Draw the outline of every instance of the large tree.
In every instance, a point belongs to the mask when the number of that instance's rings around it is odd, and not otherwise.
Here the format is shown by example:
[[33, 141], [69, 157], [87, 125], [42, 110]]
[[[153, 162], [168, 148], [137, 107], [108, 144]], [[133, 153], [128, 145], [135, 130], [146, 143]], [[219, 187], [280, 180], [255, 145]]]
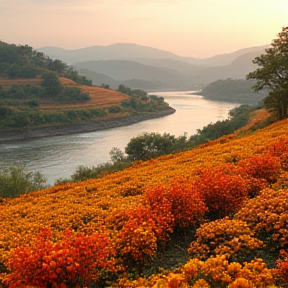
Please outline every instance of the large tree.
[[277, 116], [279, 120], [287, 118], [288, 100], [288, 27], [283, 27], [282, 32], [278, 33], [278, 38], [273, 40], [270, 47], [265, 50], [266, 53], [261, 55], [253, 60], [253, 64], [258, 64], [259, 68], [254, 71], [249, 73], [246, 77], [248, 79], [256, 79], [257, 81], [253, 87], [255, 92], [265, 88], [269, 88], [269, 93], [265, 99], [264, 97], [264, 104], [268, 110], [274, 112]]

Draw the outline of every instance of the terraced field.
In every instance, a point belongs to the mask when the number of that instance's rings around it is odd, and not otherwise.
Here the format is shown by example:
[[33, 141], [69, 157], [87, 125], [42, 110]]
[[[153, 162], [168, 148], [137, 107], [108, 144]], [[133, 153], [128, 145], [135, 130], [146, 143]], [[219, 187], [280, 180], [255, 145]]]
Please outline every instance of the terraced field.
[[[60, 80], [63, 86], [73, 86], [77, 87], [86, 92], [91, 96], [91, 100], [84, 103], [72, 103], [66, 104], [59, 103], [55, 104], [42, 102], [40, 106], [41, 109], [64, 109], [86, 107], [96, 106], [101, 107], [108, 107], [112, 105], [116, 105], [121, 103], [124, 99], [129, 99], [129, 96], [114, 90], [107, 89], [99, 87], [82, 85], [78, 84], [72, 80], [68, 79], [64, 77], [60, 77]], [[38, 79], [0, 79], [0, 85], [5, 89], [10, 88], [13, 84], [18, 85], [24, 85], [28, 84], [38, 86], [40, 86], [42, 81], [39, 77]]]

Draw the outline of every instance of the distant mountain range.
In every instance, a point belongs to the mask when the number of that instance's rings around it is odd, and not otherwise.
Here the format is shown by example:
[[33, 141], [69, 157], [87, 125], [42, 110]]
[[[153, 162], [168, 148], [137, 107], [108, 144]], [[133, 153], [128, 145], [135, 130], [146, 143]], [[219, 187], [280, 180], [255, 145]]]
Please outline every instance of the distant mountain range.
[[137, 88], [146, 90], [171, 89], [194, 89], [210, 83], [217, 80], [230, 78], [237, 79], [244, 79], [247, 74], [257, 68], [252, 62], [254, 58], [264, 53], [268, 45], [242, 49], [231, 53], [223, 54], [203, 59], [188, 57], [182, 57], [170, 52], [140, 45], [127, 43], [119, 43], [107, 46], [95, 46], [73, 50], [67, 50], [56, 47], [44, 47], [35, 50], [43, 53], [53, 59], [59, 59], [64, 62], [69, 64], [81, 74], [86, 76], [91, 79], [94, 85], [106, 84], [113, 88], [117, 88], [119, 84], [124, 84], [134, 89]]

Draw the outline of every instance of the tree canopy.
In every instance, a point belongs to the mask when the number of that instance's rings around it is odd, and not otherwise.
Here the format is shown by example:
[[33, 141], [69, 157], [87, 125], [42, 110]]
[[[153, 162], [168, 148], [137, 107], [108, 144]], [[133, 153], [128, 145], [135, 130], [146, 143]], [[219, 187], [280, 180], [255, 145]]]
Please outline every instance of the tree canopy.
[[279, 120], [287, 118], [288, 98], [288, 27], [283, 27], [282, 32], [278, 33], [278, 38], [273, 40], [271, 44], [271, 47], [266, 49], [266, 54], [263, 54], [253, 60], [253, 64], [258, 64], [259, 68], [254, 71], [249, 73], [246, 78], [249, 79], [257, 79], [256, 83], [253, 87], [254, 91], [258, 91], [268, 87], [269, 93], [264, 99], [264, 103], [267, 109], [275, 113]]
[[85, 76], [78, 75], [78, 72], [71, 67], [64, 63], [58, 59], [53, 60], [42, 53], [35, 50], [31, 47], [27, 45], [20, 45], [10, 44], [0, 41], [0, 67], [1, 65], [0, 77], [17, 78], [34, 78], [38, 75], [42, 75], [48, 72], [52, 71], [56, 73], [60, 76], [63, 76], [72, 80], [80, 84], [87, 85], [92, 85], [92, 80], [87, 79]]
[[200, 94], [209, 99], [216, 100], [232, 102], [240, 103], [245, 104], [255, 104], [259, 102], [264, 98], [264, 93], [267, 91], [263, 91], [263, 93], [259, 93], [255, 94], [252, 88], [256, 81], [252, 80], [236, 79], [229, 78], [227, 79], [220, 79], [209, 84], [203, 88]]

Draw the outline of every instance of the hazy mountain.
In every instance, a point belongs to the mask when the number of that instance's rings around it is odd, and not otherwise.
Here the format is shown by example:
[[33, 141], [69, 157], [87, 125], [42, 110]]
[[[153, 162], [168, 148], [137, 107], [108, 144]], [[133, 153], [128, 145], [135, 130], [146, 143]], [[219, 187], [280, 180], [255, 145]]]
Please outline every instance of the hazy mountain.
[[140, 45], [129, 43], [120, 43], [107, 46], [93, 46], [85, 48], [72, 50], [67, 50], [55, 47], [43, 47], [35, 50], [42, 52], [52, 58], [56, 58], [66, 62], [72, 63], [81, 61], [96, 60], [118, 60], [140, 58], [165, 59], [178, 59], [182, 58], [173, 53], [166, 51], [158, 49]]
[[216, 55], [212, 57], [201, 59], [199, 63], [206, 66], [224, 66], [229, 64], [239, 57], [246, 54], [254, 53], [255, 55], [259, 55], [265, 53], [265, 49], [269, 47], [269, 45], [262, 45], [264, 46], [251, 47], [242, 49], [231, 53]]
[[88, 79], [92, 80], [93, 85], [100, 86], [103, 84], [109, 85], [111, 89], [117, 89], [121, 82], [118, 81], [106, 75], [99, 73], [86, 69], [77, 69], [80, 75], [85, 75]]
[[171, 69], [180, 72], [180, 73], [185, 75], [185, 74], [189, 75], [190, 74], [194, 71], [198, 69], [198, 65], [193, 65], [181, 60], [169, 59], [159, 59], [143, 58], [140, 58], [132, 60], [141, 64], [169, 69]]
[[252, 52], [258, 52], [260, 55], [268, 45], [264, 46], [252, 47], [243, 49], [233, 52], [202, 59], [190, 57], [182, 57], [171, 52], [166, 51], [150, 47], [129, 43], [118, 43], [106, 46], [93, 46], [79, 49], [71, 50], [62, 49], [62, 48], [48, 46], [36, 49], [37, 50], [54, 59], [56, 58], [68, 63], [82, 62], [92, 60], [135, 60], [137, 59], [143, 63], [143, 59], [156, 59], [177, 60], [186, 63], [199, 66], [199, 65], [212, 66], [223, 66], [229, 64], [238, 57], [244, 54]]
[[55, 47], [44, 47], [37, 50], [54, 59], [59, 59], [70, 64], [82, 74], [93, 80], [93, 85], [100, 85], [103, 83], [113, 87], [126, 83], [129, 87], [149, 90], [154, 89], [193, 89], [195, 85], [205, 85], [217, 80], [230, 78], [237, 79], [244, 79], [247, 74], [257, 67], [251, 62], [258, 56], [264, 53], [268, 45], [264, 46], [246, 48], [230, 53], [218, 55], [203, 59], [199, 59], [191, 57], [182, 57], [170, 52], [135, 44], [122, 43], [105, 46], [94, 46], [81, 49], [71, 50], [67, 50]]
[[132, 79], [136, 79], [141, 80], [152, 82], [161, 82], [166, 88], [183, 87], [192, 86], [192, 82], [188, 78], [188, 77], [175, 70], [171, 69], [151, 66], [141, 64], [134, 61], [126, 60], [102, 60], [98, 61], [94, 60], [95, 61], [90, 61], [77, 63], [72, 66], [77, 70], [84, 69], [90, 70], [99, 73], [104, 74], [112, 78], [121, 82], [127, 81]]

